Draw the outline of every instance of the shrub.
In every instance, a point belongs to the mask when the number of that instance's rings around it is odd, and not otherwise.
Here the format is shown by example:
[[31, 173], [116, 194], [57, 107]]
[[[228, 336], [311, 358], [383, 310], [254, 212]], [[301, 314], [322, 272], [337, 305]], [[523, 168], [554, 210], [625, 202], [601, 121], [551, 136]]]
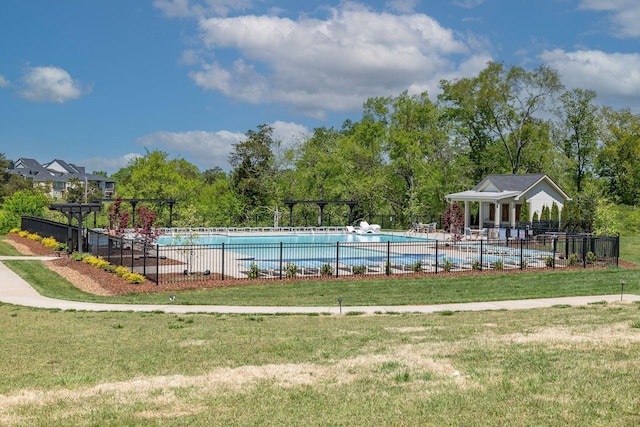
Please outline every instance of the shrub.
[[31, 234], [28, 234], [27, 237], [29, 239], [38, 242], [42, 241], [42, 237], [35, 233]]
[[144, 280], [144, 276], [140, 275], [142, 274], [128, 272], [127, 274], [123, 276], [123, 278], [133, 284], [138, 284], [143, 282]]
[[109, 264], [109, 262], [100, 257], [96, 257], [90, 255], [85, 257], [83, 261], [88, 264], [98, 268], [104, 269], [105, 266]]
[[544, 260], [546, 268], [547, 267], [553, 267], [554, 262], [554, 258], [551, 256], [546, 256]]
[[493, 268], [497, 270], [502, 270], [504, 266], [503, 261], [501, 260], [497, 260], [494, 264]]
[[49, 248], [54, 249], [58, 247], [60, 243], [52, 237], [45, 237], [47, 238], [42, 238], [41, 243], [45, 246]]
[[449, 272], [452, 270], [453, 266], [453, 264], [451, 260], [447, 258], [444, 258], [442, 267], [444, 271]]
[[521, 268], [526, 269], [528, 265], [527, 260], [522, 259], [520, 264]]
[[115, 265], [108, 263], [103, 267], [103, 271], [104, 270], [108, 272], [113, 273], [115, 274], [116, 270], [118, 267]]
[[67, 251], [68, 249], [68, 245], [65, 243], [58, 243], [58, 244], [54, 249], [54, 250], [59, 251]]
[[597, 259], [596, 255], [591, 251], [589, 251], [586, 255], [585, 260], [586, 264], [591, 264], [589, 265], [595, 264], [595, 263]]
[[129, 271], [126, 267], [121, 266], [117, 266], [116, 268], [115, 266], [114, 272], [117, 276], [122, 277], [123, 277], [130, 272]]
[[247, 272], [247, 276], [250, 278], [258, 278], [260, 273], [260, 271], [258, 266], [256, 263], [252, 262], [249, 267], [249, 271]]
[[414, 272], [422, 272], [423, 270], [421, 261], [418, 261], [413, 264], [409, 265], [409, 269]]
[[16, 234], [17, 234], [21, 231], [20, 229], [16, 227], [17, 228], [13, 228], [9, 230], [9, 233]]
[[479, 260], [475, 259], [472, 262], [472, 270], [479, 270], [481, 269], [481, 265]]
[[82, 261], [84, 257], [84, 254], [76, 252], [73, 252], [70, 256], [70, 258], [76, 261]]
[[332, 266], [330, 264], [326, 263], [327, 264], [323, 264], [320, 270], [320, 274], [323, 275], [332, 275], [334, 274], [334, 270]]
[[285, 267], [286, 276], [287, 278], [291, 278], [296, 276], [298, 270], [298, 266], [296, 264], [292, 263], [287, 263], [287, 265]]
[[578, 265], [579, 262], [577, 254], [574, 253], [569, 256], [567, 260], [569, 266], [574, 266]]
[[367, 269], [366, 265], [362, 265], [358, 266], [353, 266], [352, 268], [352, 272], [354, 275], [366, 273]]
[[25, 238], [23, 237], [27, 237], [29, 233], [26, 231], [22, 230], [18, 232], [18, 234], [19, 236]]

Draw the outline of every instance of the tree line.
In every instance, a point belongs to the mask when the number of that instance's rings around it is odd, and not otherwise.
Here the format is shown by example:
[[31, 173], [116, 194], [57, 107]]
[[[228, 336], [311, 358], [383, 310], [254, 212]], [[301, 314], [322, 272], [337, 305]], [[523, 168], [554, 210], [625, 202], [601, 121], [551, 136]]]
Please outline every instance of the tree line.
[[[565, 89], [556, 71], [544, 64], [532, 70], [491, 61], [477, 76], [440, 83], [440, 94], [434, 99], [426, 92], [413, 95], [406, 91], [395, 96], [371, 98], [365, 101], [360, 121], [347, 120], [338, 128], [320, 127], [294, 146], [285, 146], [273, 137], [273, 129], [266, 123], [246, 132], [246, 139], [234, 145], [228, 159], [231, 168], [229, 173], [217, 168], [200, 171], [195, 165], [161, 151], [149, 151], [112, 175], [119, 195], [125, 198], [176, 199], [173, 226], [272, 226], [276, 215], [281, 225], [289, 221], [285, 200], [348, 200], [358, 202], [353, 218], [374, 221], [386, 217], [394, 228], [406, 227], [411, 221], [440, 221], [446, 207], [445, 195], [470, 188], [489, 174], [546, 173], [573, 198], [562, 217], [586, 220], [587, 227], [620, 228], [619, 222], [638, 218], [637, 206], [640, 199], [640, 117], [627, 108], [619, 109], [598, 105], [596, 92], [590, 89]], [[313, 205], [296, 205], [292, 225], [317, 225], [318, 207]], [[348, 207], [327, 205], [324, 216], [330, 223], [346, 225]], [[6, 205], [18, 188], [12, 178], [5, 173], [0, 191]], [[159, 225], [168, 225], [168, 207], [158, 203], [151, 207], [157, 212]]]

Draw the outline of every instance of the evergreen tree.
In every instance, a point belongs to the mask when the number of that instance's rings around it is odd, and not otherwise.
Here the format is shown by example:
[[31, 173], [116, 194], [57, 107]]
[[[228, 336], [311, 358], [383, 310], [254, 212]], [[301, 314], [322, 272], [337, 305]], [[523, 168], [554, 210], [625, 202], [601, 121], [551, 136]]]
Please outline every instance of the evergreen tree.
[[524, 197], [522, 201], [522, 203], [520, 211], [519, 221], [525, 223], [529, 223], [529, 208], [528, 203], [526, 199], [526, 197]]

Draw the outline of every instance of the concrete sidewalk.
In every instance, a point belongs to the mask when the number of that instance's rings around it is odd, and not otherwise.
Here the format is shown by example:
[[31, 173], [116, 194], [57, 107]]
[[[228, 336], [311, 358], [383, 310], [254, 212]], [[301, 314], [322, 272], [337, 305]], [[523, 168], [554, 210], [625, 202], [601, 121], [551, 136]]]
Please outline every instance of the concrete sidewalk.
[[200, 312], [204, 313], [255, 314], [290, 314], [321, 313], [336, 314], [352, 312], [372, 313], [432, 313], [440, 311], [475, 311], [528, 309], [550, 307], [557, 305], [566, 305], [579, 306], [601, 301], [614, 302], [627, 302], [640, 301], [640, 296], [631, 294], [603, 295], [519, 300], [429, 305], [387, 306], [343, 306], [341, 311], [339, 305], [320, 307], [285, 307], [263, 306], [229, 306], [183, 305], [174, 302], [163, 305], [144, 305], [97, 303], [69, 301], [54, 299], [42, 296], [26, 282], [1, 262], [3, 260], [25, 259], [32, 260], [46, 260], [54, 258], [48, 257], [21, 256], [17, 257], [0, 256], [0, 302], [17, 305], [49, 309], [96, 311], [128, 311], [139, 312], [162, 311], [168, 313], [191, 313]]

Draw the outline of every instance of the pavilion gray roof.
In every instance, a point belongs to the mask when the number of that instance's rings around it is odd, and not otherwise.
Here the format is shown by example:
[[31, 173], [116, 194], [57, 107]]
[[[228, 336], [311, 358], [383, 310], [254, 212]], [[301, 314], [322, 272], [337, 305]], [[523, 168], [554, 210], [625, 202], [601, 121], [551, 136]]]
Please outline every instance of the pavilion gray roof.
[[493, 174], [487, 176], [471, 190], [478, 191], [486, 186], [487, 182], [491, 184], [499, 191], [513, 191], [522, 192], [526, 190], [543, 178], [545, 174], [526, 174], [522, 175], [514, 174]]

